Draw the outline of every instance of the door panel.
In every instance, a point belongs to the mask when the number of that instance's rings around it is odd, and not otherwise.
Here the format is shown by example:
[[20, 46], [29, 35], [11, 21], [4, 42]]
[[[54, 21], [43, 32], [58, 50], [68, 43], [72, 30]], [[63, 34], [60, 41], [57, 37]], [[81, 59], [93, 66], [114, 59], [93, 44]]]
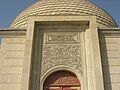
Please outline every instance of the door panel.
[[64, 87], [60, 86], [62, 87], [48, 87], [44, 90], [80, 90], [80, 87]]
[[70, 72], [66, 71], [59, 71], [55, 72], [50, 75], [49, 76], [45, 81], [44, 84], [44, 90], [80, 90], [80, 83], [76, 75]]
[[63, 87], [62, 90], [80, 90], [80, 88], [78, 87]]
[[46, 90], [62, 90], [62, 87], [50, 87]]
[[62, 90], [59, 88], [51, 88], [48, 90]]
[[74, 89], [68, 88], [70, 89], [63, 89], [66, 90], [76, 90], [78, 89]]

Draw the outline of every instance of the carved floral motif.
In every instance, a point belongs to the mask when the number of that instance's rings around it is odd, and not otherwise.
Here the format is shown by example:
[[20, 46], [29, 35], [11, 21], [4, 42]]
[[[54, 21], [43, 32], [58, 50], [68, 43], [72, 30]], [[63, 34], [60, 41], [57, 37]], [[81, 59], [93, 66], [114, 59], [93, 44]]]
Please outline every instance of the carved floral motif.
[[[57, 66], [62, 65], [71, 67], [79, 71], [80, 72], [82, 71], [82, 67], [81, 54], [81, 45], [80, 40], [79, 36], [80, 38], [80, 33], [76, 32], [78, 33], [73, 33], [73, 34], [69, 32], [67, 33], [62, 33], [64, 34], [60, 33], [60, 35], [58, 31], [56, 35], [56, 32], [54, 37], [54, 33], [51, 33], [52, 35], [51, 39], [49, 39], [50, 32], [48, 36], [47, 34], [48, 33], [44, 34], [44, 40], [47, 40], [47, 43], [45, 43], [46, 41], [43, 42], [43, 46], [42, 61], [42, 74], [43, 74], [49, 69], [55, 66]], [[60, 43], [59, 41], [60, 39]]]

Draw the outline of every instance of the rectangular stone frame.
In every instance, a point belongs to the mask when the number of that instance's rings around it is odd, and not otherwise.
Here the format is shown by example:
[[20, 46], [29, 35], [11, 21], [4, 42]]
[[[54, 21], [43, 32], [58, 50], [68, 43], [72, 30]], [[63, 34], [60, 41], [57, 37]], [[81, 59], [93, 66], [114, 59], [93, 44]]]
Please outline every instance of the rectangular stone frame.
[[85, 52], [86, 58], [87, 80], [87, 86], [89, 87], [85, 87], [85, 90], [104, 90], [103, 79], [102, 69], [101, 60], [99, 44], [98, 33], [97, 29], [97, 25], [96, 16], [31, 16], [33, 17], [29, 17], [28, 24], [26, 40], [25, 52], [25, 56], [24, 61], [23, 70], [22, 83], [21, 90], [29, 90], [30, 71], [31, 66], [30, 68], [32, 57], [32, 51], [33, 41], [35, 24], [36, 20], [38, 22], [46, 22], [51, 21], [58, 22], [62, 21], [63, 23], [64, 21], [71, 22], [80, 22], [85, 21], [89, 22], [89, 29], [86, 30], [85, 35]]

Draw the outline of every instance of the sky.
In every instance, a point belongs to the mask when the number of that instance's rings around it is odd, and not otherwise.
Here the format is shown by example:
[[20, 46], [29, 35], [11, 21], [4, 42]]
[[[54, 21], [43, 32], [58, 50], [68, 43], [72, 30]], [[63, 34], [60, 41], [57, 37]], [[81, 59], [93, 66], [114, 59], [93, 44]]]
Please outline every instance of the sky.
[[[0, 28], [5, 28], [9, 27], [9, 26], [18, 14], [21, 12], [29, 6], [36, 2], [37, 1], [39, 0], [0, 0]], [[112, 15], [112, 16], [115, 20], [119, 26], [120, 28], [120, 0], [89, 0], [103, 8], [105, 10]]]

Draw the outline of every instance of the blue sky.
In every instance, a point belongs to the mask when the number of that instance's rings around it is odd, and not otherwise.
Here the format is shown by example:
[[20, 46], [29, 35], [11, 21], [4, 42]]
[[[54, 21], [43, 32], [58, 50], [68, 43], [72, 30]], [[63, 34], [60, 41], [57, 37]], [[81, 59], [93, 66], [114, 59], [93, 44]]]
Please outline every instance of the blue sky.
[[[0, 0], [0, 27], [5, 28], [7, 28], [12, 22], [16, 16], [18, 14], [27, 7], [31, 5], [31, 4], [36, 2], [37, 1], [39, 0]], [[95, 3], [104, 9], [111, 14], [118, 24], [120, 27], [120, 0], [89, 0]]]

